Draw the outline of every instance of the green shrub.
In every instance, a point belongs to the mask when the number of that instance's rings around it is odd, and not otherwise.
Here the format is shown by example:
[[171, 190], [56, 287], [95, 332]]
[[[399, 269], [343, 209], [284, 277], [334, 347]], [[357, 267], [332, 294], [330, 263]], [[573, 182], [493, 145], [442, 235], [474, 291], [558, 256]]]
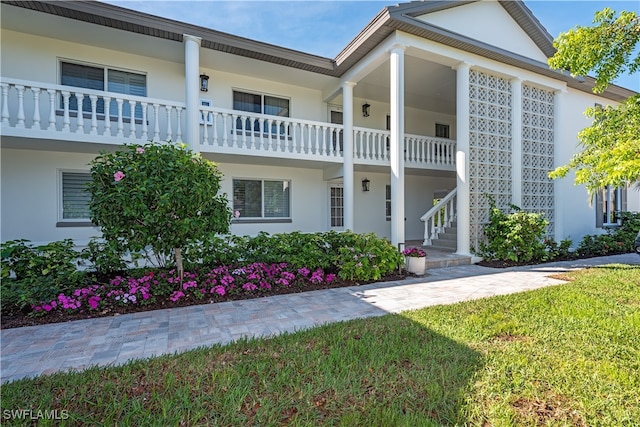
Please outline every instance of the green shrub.
[[545, 238], [544, 243], [546, 253], [545, 260], [549, 261], [560, 258], [561, 259], [568, 259], [571, 255], [570, 248], [573, 242], [569, 239], [562, 240], [559, 244], [552, 238]]
[[603, 256], [612, 254], [633, 252], [633, 243], [640, 227], [640, 213], [636, 212], [620, 212], [616, 214], [621, 220], [621, 225], [608, 228], [605, 234], [595, 235], [588, 235], [583, 238], [576, 250], [577, 255], [584, 257]]
[[515, 212], [508, 214], [497, 208], [494, 199], [490, 198], [490, 218], [489, 223], [485, 225], [483, 230], [487, 239], [487, 243], [481, 242], [479, 250], [479, 255], [486, 259], [508, 260], [518, 262], [532, 262], [544, 260], [546, 255], [543, 240], [549, 222], [543, 218], [542, 214], [525, 212], [515, 205], [510, 206]]
[[66, 239], [39, 246], [30, 245], [28, 240], [9, 241], [0, 245], [0, 250], [2, 261], [2, 274], [3, 278], [1, 287], [3, 310], [10, 308], [25, 309], [38, 302], [56, 297], [59, 293], [73, 290], [81, 283], [84, 275], [78, 268], [80, 254], [73, 249], [73, 240]]
[[382, 277], [391, 273], [402, 265], [404, 261], [402, 254], [390, 242], [385, 239], [380, 238], [373, 233], [365, 234], [355, 234], [347, 231], [342, 242], [347, 244], [338, 249], [339, 255], [337, 262], [339, 267], [338, 274], [341, 279], [363, 281], [377, 280]]
[[117, 272], [121, 272], [129, 268], [126, 260], [127, 254], [135, 267], [142, 256], [138, 253], [129, 253], [120, 240], [105, 240], [96, 238], [92, 238], [89, 242], [86, 248], [81, 251], [81, 259], [89, 263], [88, 269], [106, 275]]

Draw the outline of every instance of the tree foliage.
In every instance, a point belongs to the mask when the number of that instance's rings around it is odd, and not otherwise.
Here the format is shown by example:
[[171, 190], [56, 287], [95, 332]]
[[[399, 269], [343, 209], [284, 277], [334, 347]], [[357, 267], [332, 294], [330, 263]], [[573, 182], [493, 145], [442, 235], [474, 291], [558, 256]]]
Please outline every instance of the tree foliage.
[[[593, 125], [582, 130], [577, 136], [584, 151], [575, 155], [567, 165], [559, 167], [550, 173], [551, 178], [565, 177], [572, 169], [576, 171], [575, 184], [585, 184], [589, 193], [593, 195], [598, 189], [608, 186], [619, 186], [640, 180], [640, 95], [634, 95], [617, 106], [590, 108], [584, 113], [593, 119]], [[573, 76], [582, 76], [594, 72], [596, 80], [594, 92], [602, 93], [612, 81], [625, 71], [631, 74], [640, 70], [640, 55], [636, 47], [640, 44], [640, 18], [633, 12], [621, 12], [618, 17], [609, 7], [596, 13], [593, 27], [577, 27], [558, 36], [554, 42], [557, 52], [549, 61], [550, 68], [569, 70]]]
[[91, 162], [90, 205], [93, 222], [101, 227], [105, 240], [117, 241], [131, 251], [142, 251], [150, 248], [159, 259], [168, 259], [173, 253], [181, 270], [180, 250], [189, 240], [202, 240], [208, 233], [228, 233], [231, 213], [225, 194], [218, 194], [222, 176], [215, 164], [191, 152], [185, 146], [148, 144], [143, 146], [137, 145], [125, 145], [124, 149], [111, 153], [103, 152]]

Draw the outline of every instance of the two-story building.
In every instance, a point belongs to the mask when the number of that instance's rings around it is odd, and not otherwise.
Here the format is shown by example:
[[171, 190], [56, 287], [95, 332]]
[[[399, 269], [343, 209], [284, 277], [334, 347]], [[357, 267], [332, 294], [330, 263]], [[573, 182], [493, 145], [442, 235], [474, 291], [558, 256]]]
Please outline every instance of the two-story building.
[[[574, 186], [571, 177], [553, 182], [546, 174], [556, 166], [567, 163], [578, 148], [576, 134], [589, 124], [582, 111], [595, 104], [613, 105], [635, 93], [613, 85], [600, 95], [592, 94], [593, 78], [576, 79], [548, 68], [547, 60], [554, 52], [551, 37], [522, 1], [423, 1], [386, 7], [334, 58], [324, 58], [94, 1], [1, 1], [0, 135], [1, 139], [1, 241], [24, 238], [38, 243], [72, 237], [80, 246], [100, 231], [91, 224], [84, 184], [90, 178], [88, 164], [100, 150], [114, 150], [124, 143], [183, 143], [217, 163], [224, 176], [223, 188], [235, 213], [232, 233], [343, 230], [378, 233], [398, 245], [413, 239], [433, 243], [443, 222], [457, 222], [456, 251], [469, 255], [482, 237], [482, 225], [488, 220], [488, 193], [503, 207], [512, 203], [530, 211], [544, 212], [550, 221], [549, 234], [558, 240], [570, 237], [574, 242], [616, 221], [617, 210], [640, 210], [640, 195], [626, 189], [609, 189], [591, 206], [584, 188]], [[433, 212], [444, 212], [444, 219], [433, 220]]]

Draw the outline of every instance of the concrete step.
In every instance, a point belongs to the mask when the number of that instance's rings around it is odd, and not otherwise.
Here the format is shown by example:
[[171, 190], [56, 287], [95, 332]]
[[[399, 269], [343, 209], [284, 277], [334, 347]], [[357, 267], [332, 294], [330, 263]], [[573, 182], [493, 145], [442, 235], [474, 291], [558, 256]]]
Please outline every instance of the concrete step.
[[450, 240], [448, 239], [434, 239], [431, 246], [444, 249], [447, 250], [456, 250], [457, 248], [457, 240], [455, 239]]

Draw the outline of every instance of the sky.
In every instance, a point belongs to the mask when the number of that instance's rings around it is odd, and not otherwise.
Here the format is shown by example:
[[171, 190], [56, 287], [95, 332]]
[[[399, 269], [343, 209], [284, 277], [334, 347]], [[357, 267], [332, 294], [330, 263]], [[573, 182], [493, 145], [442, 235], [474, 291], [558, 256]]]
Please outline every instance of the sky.
[[[256, 1], [234, 0], [101, 0], [107, 3], [208, 28], [328, 58], [334, 58], [384, 7], [397, 4], [392, 1], [374, 1], [368, 0], [348, 1], [323, 0], [317, 1], [303, 0], [291, 1], [269, 0]], [[525, 4], [554, 38], [560, 34], [578, 25], [587, 26], [591, 24], [596, 12], [608, 7], [616, 11], [633, 11], [640, 14], [640, 0], [628, 0], [601, 1], [595, 0], [525, 0]], [[640, 73], [622, 76], [614, 82], [619, 85], [640, 92]]]

